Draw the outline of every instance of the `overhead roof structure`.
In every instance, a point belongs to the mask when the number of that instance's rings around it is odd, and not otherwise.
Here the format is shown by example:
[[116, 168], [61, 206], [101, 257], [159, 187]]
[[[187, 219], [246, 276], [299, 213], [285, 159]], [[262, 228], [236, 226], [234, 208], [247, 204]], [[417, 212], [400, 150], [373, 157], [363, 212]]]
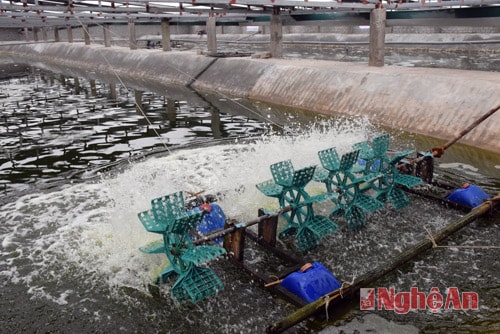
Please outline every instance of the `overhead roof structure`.
[[385, 0], [237, 0], [164, 0], [104, 1], [98, 0], [86, 1], [64, 0], [0, 0], [0, 28], [11, 28], [69, 26], [80, 26], [84, 24], [124, 23], [132, 21], [139, 23], [158, 22], [165, 19], [175, 22], [186, 22], [201, 21], [210, 16], [216, 16], [218, 22], [232, 22], [238, 24], [250, 24], [261, 21], [267, 21], [270, 15], [278, 8], [283, 15], [287, 15], [297, 21], [345, 18], [368, 15], [371, 10], [378, 6], [382, 6], [395, 18], [417, 18], [422, 15], [432, 18], [434, 11], [442, 14], [458, 16], [464, 15], [469, 18], [498, 18], [500, 14], [500, 0]]

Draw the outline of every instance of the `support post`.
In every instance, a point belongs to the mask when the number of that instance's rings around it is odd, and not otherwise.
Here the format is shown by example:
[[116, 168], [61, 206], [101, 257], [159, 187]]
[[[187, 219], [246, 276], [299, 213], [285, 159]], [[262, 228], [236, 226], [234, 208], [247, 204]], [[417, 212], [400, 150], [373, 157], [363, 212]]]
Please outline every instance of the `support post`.
[[171, 98], [167, 98], [167, 117], [169, 122], [169, 126], [172, 128], [175, 128], [177, 124], [176, 125], [177, 117], [177, 109], [176, 102], [175, 100]]
[[232, 257], [234, 261], [238, 262], [242, 262], [244, 256], [245, 236], [244, 232], [246, 227], [241, 227], [235, 226], [237, 221], [233, 220], [228, 220], [225, 224], [224, 229], [229, 228], [236, 228], [232, 232], [224, 236], [223, 246], [227, 252], [233, 255]]
[[110, 47], [111, 45], [111, 38], [110, 33], [109, 24], [104, 24], [103, 26], [103, 30], [104, 46], [106, 47]]
[[134, 93], [135, 99], [136, 111], [138, 115], [143, 115], [142, 100], [143, 95], [143, 91], [136, 89], [135, 88]]
[[221, 124], [220, 115], [218, 111], [215, 107], [211, 107], [210, 106], [209, 111], [211, 114], [211, 128], [213, 135], [214, 139], [218, 139], [222, 138], [223, 134], [222, 135], [221, 129], [224, 127]]
[[109, 97], [114, 101], [118, 100], [117, 99], [117, 93], [116, 84], [114, 82], [110, 82], [109, 85]]
[[83, 24], [82, 26], [84, 37], [85, 46], [86, 45], [90, 45], [91, 42], [90, 37], [89, 29], [87, 24]]
[[130, 50], [136, 50], [137, 48], [136, 34], [135, 25], [135, 21], [134, 23], [133, 19], [130, 19], [128, 23], [129, 31], [129, 42]]
[[73, 43], [73, 39], [72, 28], [69, 24], [67, 27], [67, 35], [68, 43]]
[[56, 42], [60, 42], [59, 30], [57, 26], [55, 26], [54, 29], [54, 41]]
[[170, 41], [170, 23], [169, 25], [170, 20], [166, 18], [165, 18], [161, 20], [162, 42], [162, 47], [163, 51], [169, 51], [171, 50]]
[[81, 92], [81, 88], [80, 84], [79, 79], [78, 77], [74, 77], [74, 86], [75, 94], [80, 94]]
[[[269, 218], [262, 221], [258, 223], [258, 237], [264, 241], [268, 244], [273, 247], [276, 245], [276, 241], [278, 221], [279, 215], [274, 215]], [[267, 214], [264, 209], [258, 209], [258, 216], [260, 217]]]
[[207, 43], [208, 55], [213, 56], [217, 55], [217, 50], [216, 29], [216, 20], [215, 16], [211, 13], [210, 13], [206, 23], [207, 37]]
[[283, 32], [282, 29], [282, 20], [280, 14], [280, 7], [276, 5], [273, 9], [273, 13], [271, 17], [270, 26], [270, 51], [271, 57], [276, 58], [280, 58], [283, 56], [282, 47]]
[[47, 27], [42, 27], [42, 41], [46, 42], [48, 41], [47, 32]]
[[[90, 79], [92, 80], [89, 80], [91, 95], [92, 96], [94, 97], [97, 96], [96, 80], [94, 79]], [[94, 106], [93, 111], [95, 111], [95, 103]]]
[[41, 29], [42, 33], [42, 41], [47, 42], [48, 40], [47, 32], [47, 28], [46, 27], [42, 27]]
[[384, 66], [385, 46], [385, 37], [386, 15], [386, 10], [383, 8], [376, 8], [371, 11], [370, 16], [370, 25], [369, 66], [376, 66], [380, 67]]
[[33, 37], [34, 42], [38, 42], [38, 29], [37, 27], [33, 27], [32, 29]]
[[29, 41], [29, 35], [28, 28], [26, 27], [24, 27], [24, 31], [26, 43], [27, 42]]

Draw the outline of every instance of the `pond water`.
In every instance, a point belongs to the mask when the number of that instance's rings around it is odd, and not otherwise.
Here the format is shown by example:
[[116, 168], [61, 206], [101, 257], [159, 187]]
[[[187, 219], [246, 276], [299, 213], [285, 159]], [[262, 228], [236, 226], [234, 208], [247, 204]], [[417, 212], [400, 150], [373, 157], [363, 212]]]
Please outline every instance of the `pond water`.
[[[145, 230], [137, 218], [137, 213], [149, 208], [151, 199], [177, 191], [222, 193], [219, 203], [229, 217], [242, 221], [254, 219], [260, 207], [277, 209], [277, 201], [262, 195], [254, 185], [271, 178], [269, 165], [289, 158], [297, 168], [319, 163], [316, 152], [334, 145], [341, 154], [349, 151], [354, 143], [370, 139], [384, 131], [364, 119], [329, 118], [242, 100], [178, 90], [170, 87], [139, 87], [94, 77], [27, 68], [29, 73], [0, 80], [0, 107], [1, 242], [0, 273], [2, 284], [0, 305], [3, 330], [7, 332], [43, 332], [122, 333], [145, 332], [172, 333], [263, 333], [266, 327], [291, 313], [294, 307], [273, 296], [230, 262], [221, 260], [208, 264], [224, 282], [224, 290], [198, 304], [179, 307], [170, 298], [168, 285], [162, 287], [162, 298], [154, 297], [147, 287], [165, 264], [165, 256], [143, 254], [137, 249], [157, 238]], [[465, 249], [455, 247], [429, 251], [407, 266], [377, 282], [378, 286], [394, 287], [401, 292], [416, 286], [427, 293], [435, 286], [443, 292], [450, 287], [479, 293], [479, 311], [448, 310], [435, 313], [425, 309], [401, 315], [388, 311], [371, 312], [394, 322], [413, 326], [427, 333], [500, 331], [498, 300], [500, 295], [498, 249], [473, 247]], [[400, 211], [387, 207], [370, 216], [368, 225], [358, 230], [348, 230], [340, 220], [341, 230], [326, 238], [320, 246], [304, 255], [307, 260], [321, 261], [343, 282], [348, 282], [426, 237], [425, 228], [435, 232], [463, 214], [411, 196], [412, 205]], [[456, 144], [437, 162], [436, 177], [458, 184], [472, 180], [492, 195], [500, 192], [500, 156]], [[498, 217], [479, 220], [447, 240], [447, 245], [499, 246]], [[391, 148], [395, 150], [414, 148], [425, 150], [435, 145], [432, 139], [392, 129]], [[369, 313], [354, 305], [328, 324], [338, 326]], [[316, 333], [322, 330], [322, 325], [309, 320], [289, 332]], [[253, 265], [265, 256], [250, 248], [248, 256]], [[381, 332], [388, 332], [383, 321], [377, 329]], [[273, 274], [281, 268], [262, 268]]]

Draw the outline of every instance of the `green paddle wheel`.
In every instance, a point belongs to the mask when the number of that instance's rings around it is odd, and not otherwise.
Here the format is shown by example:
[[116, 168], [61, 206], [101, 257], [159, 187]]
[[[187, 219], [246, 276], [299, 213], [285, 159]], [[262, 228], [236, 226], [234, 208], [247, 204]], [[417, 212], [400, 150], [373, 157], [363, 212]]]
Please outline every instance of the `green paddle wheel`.
[[267, 196], [274, 197], [278, 199], [281, 208], [290, 207], [291, 210], [282, 214], [282, 216], [286, 221], [286, 226], [279, 232], [279, 237], [283, 239], [294, 235], [298, 248], [302, 251], [306, 251], [316, 246], [322, 238], [338, 230], [337, 224], [327, 217], [314, 214], [313, 204], [324, 201], [332, 196], [331, 194], [325, 194], [314, 196], [310, 196], [304, 188], [312, 179], [317, 166], [310, 166], [295, 171], [290, 160], [280, 162], [276, 163], [270, 166], [271, 172], [273, 179], [256, 185], [259, 190]]
[[214, 294], [223, 289], [223, 284], [214, 271], [201, 265], [221, 256], [226, 253], [225, 249], [218, 246], [206, 245], [194, 245], [192, 241], [191, 232], [203, 219], [204, 211], [186, 211], [183, 195], [182, 191], [151, 200], [151, 210], [138, 213], [139, 219], [147, 231], [163, 235], [163, 240], [158, 241], [141, 248], [140, 250], [148, 254], [165, 253], [169, 261], [168, 267], [161, 272], [158, 278], [158, 283], [164, 283], [170, 278], [178, 277], [171, 289], [172, 298], [179, 303], [190, 301], [195, 303]]
[[314, 177], [315, 181], [322, 182], [326, 185], [327, 193], [336, 193], [339, 195], [331, 198], [335, 205], [331, 213], [332, 216], [343, 216], [346, 221], [348, 228], [353, 229], [361, 226], [366, 225], [366, 213], [371, 213], [383, 207], [383, 203], [363, 193], [359, 187], [363, 184], [369, 184], [373, 182], [378, 178], [378, 174], [373, 174], [357, 177], [354, 173], [360, 171], [356, 164], [360, 150], [345, 153], [340, 160], [335, 147], [317, 152], [323, 168], [317, 169]]
[[381, 176], [369, 185], [369, 188], [374, 189], [376, 193], [375, 198], [382, 202], [389, 201], [397, 211], [410, 203], [408, 196], [400, 188], [400, 186], [411, 188], [423, 182], [420, 178], [414, 176], [399, 173], [398, 164], [408, 155], [414, 152], [414, 150], [408, 150], [397, 153], [391, 157], [387, 155], [389, 144], [389, 135], [385, 134], [373, 139], [372, 148], [367, 141], [354, 144], [354, 148], [360, 150], [359, 157], [366, 162], [363, 172], [366, 175], [370, 175], [377, 174]]

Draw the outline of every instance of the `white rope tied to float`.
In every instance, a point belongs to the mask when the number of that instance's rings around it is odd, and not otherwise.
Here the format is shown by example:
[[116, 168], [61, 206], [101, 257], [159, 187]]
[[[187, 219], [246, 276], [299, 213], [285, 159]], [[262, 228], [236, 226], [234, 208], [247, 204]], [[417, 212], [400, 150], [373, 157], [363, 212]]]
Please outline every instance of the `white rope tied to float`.
[[340, 288], [334, 291], [334, 292], [331, 296], [328, 294], [323, 297], [325, 301], [324, 305], [325, 305], [326, 322], [330, 320], [329, 319], [328, 309], [330, 301], [336, 298], [340, 295], [341, 298], [343, 298], [343, 291], [344, 287], [347, 287], [353, 285], [355, 280], [356, 276], [353, 276], [351, 282], [343, 282]]

